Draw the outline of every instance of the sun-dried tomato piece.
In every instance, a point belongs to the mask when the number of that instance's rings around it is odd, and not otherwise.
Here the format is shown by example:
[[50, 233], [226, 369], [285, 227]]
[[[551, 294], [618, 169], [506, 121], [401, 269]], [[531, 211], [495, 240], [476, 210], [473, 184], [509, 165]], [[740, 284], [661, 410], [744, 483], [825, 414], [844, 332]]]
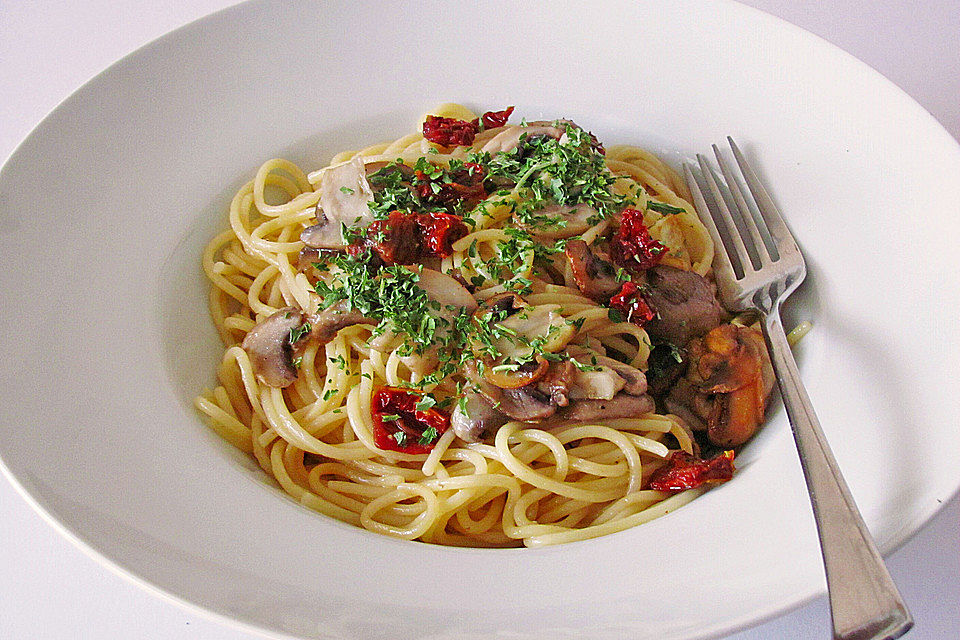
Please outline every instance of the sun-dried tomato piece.
[[504, 126], [507, 122], [515, 107], [511, 106], [503, 110], [499, 111], [489, 111], [482, 114], [478, 120], [482, 124], [484, 129], [496, 128]]
[[622, 212], [620, 220], [620, 226], [611, 243], [610, 253], [613, 260], [622, 267], [635, 272], [647, 269], [657, 264], [666, 253], [666, 247], [652, 237], [643, 221], [643, 213], [637, 209], [629, 208]]
[[417, 261], [421, 256], [422, 252], [420, 228], [415, 214], [409, 214], [399, 211], [392, 211], [386, 219], [374, 221], [367, 229], [368, 241], [385, 264], [410, 264]]
[[427, 115], [423, 125], [423, 135], [430, 142], [444, 146], [467, 146], [472, 144], [479, 129], [478, 125], [472, 122], [431, 115]]
[[421, 170], [415, 170], [412, 186], [421, 201], [428, 204], [444, 206], [449, 209], [462, 202], [466, 202], [468, 208], [487, 196], [483, 183], [486, 176], [483, 166], [473, 163], [465, 163], [463, 167], [452, 172], [444, 171], [429, 174]]
[[735, 470], [734, 463], [734, 454], [733, 450], [727, 450], [709, 459], [704, 460], [682, 451], [677, 451], [672, 454], [667, 464], [653, 472], [647, 485], [651, 489], [661, 491], [680, 491], [699, 487], [706, 483], [720, 483], [730, 480], [733, 476]]
[[488, 111], [472, 121], [467, 121], [431, 115], [426, 116], [423, 126], [423, 135], [430, 142], [444, 146], [468, 146], [472, 144], [477, 133], [484, 129], [505, 126], [515, 107], [511, 106], [501, 111]]
[[641, 326], [654, 318], [656, 314], [642, 294], [636, 284], [632, 282], [624, 282], [620, 291], [610, 299], [609, 307], [620, 312], [625, 320]]
[[374, 444], [381, 449], [413, 454], [427, 453], [433, 449], [438, 439], [450, 426], [449, 414], [439, 409], [429, 408], [422, 410], [416, 408], [426, 397], [406, 389], [391, 387], [382, 387], [373, 396], [371, 406], [374, 428]]
[[461, 219], [454, 215], [438, 212], [417, 215], [417, 222], [420, 228], [422, 236], [422, 247], [425, 253], [443, 258], [453, 254], [452, 244], [467, 235], [468, 229]]
[[447, 257], [453, 253], [452, 244], [469, 233], [467, 227], [458, 216], [442, 212], [416, 213], [408, 213], [400, 211], [392, 211], [386, 219], [373, 221], [368, 228], [366, 237], [359, 243], [351, 244], [347, 249], [350, 255], [356, 256], [371, 248], [382, 264], [412, 264], [418, 262], [425, 256]]

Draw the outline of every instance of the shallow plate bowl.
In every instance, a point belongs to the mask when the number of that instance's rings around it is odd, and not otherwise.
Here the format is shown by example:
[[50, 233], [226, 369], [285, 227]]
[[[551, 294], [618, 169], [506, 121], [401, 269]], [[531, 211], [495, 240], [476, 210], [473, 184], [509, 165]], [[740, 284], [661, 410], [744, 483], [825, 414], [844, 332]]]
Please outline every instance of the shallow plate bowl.
[[10, 479], [63, 533], [122, 573], [181, 602], [274, 634], [314, 638], [698, 638], [727, 632], [794, 607], [824, 589], [813, 520], [786, 421], [780, 409], [743, 453], [736, 479], [658, 521], [605, 538], [539, 550], [459, 550], [392, 540], [327, 519], [289, 500], [249, 461], [208, 430], [191, 406], [192, 396], [211, 382], [220, 347], [208, 319], [199, 264], [201, 248], [225, 224], [228, 199], [264, 160], [281, 155], [313, 171], [339, 151], [408, 133], [422, 113], [440, 102], [460, 101], [481, 110], [514, 104], [526, 119], [570, 117], [608, 143], [642, 144], [676, 162], [733, 135], [760, 169], [801, 244], [811, 273], [789, 310], [790, 321], [810, 319], [815, 327], [797, 349], [804, 377], [843, 471], [882, 550], [889, 551], [918, 529], [960, 485], [960, 408], [947, 383], [959, 379], [960, 260], [954, 244], [960, 216], [960, 148], [925, 111], [877, 73], [810, 34], [743, 6], [725, 2], [612, 2], [586, 8], [582, 4], [467, 3], [438, 6], [296, 2], [249, 2], [188, 25], [121, 60], [66, 100], [22, 143], [0, 172], [0, 283], [4, 304], [0, 337], [0, 457]]

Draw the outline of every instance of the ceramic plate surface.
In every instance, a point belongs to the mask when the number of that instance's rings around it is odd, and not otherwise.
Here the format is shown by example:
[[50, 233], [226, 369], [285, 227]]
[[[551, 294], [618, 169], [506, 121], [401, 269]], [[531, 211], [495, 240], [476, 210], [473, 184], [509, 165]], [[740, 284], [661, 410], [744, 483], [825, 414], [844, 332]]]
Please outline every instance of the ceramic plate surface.
[[608, 143], [641, 144], [677, 162], [733, 135], [755, 162], [792, 227], [809, 262], [809, 280], [788, 306], [788, 323], [809, 318], [815, 327], [797, 349], [802, 372], [834, 452], [881, 548], [888, 552], [919, 528], [960, 485], [960, 406], [947, 386], [960, 378], [957, 319], [960, 314], [960, 261], [956, 248], [960, 203], [960, 148], [931, 116], [893, 85], [861, 63], [809, 34], [744, 6], [721, 2], [664, 2], [581, 4], [461, 3], [440, 10], [412, 4], [256, 2], [229, 9], [178, 30], [123, 59], [67, 99], [24, 141], [0, 172], [0, 286], [2, 290], [0, 455], [9, 477], [64, 533], [121, 572], [186, 604], [273, 634], [313, 638], [699, 638], [731, 631], [797, 605], [824, 589], [815, 530], [793, 443], [781, 408], [744, 452], [736, 479], [658, 521], [595, 540], [536, 550], [460, 550], [394, 540], [342, 524], [302, 508], [268, 483], [257, 467], [207, 429], [190, 402], [211, 380], [221, 349], [208, 318], [199, 264], [201, 248], [225, 224], [228, 200], [264, 160], [281, 155], [310, 170], [324, 166], [334, 153], [411, 132], [420, 114], [441, 102], [460, 101], [480, 110], [511, 105], [526, 119], [570, 117]]

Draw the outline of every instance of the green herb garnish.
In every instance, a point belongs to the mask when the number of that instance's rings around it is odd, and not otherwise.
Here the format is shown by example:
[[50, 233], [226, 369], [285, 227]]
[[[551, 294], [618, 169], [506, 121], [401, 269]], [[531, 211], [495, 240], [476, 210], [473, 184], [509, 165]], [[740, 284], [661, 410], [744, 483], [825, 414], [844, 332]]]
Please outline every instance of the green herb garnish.
[[647, 209], [660, 213], [669, 215], [670, 214], [678, 214], [687, 211], [683, 208], [676, 207], [668, 204], [654, 201], [647, 201]]

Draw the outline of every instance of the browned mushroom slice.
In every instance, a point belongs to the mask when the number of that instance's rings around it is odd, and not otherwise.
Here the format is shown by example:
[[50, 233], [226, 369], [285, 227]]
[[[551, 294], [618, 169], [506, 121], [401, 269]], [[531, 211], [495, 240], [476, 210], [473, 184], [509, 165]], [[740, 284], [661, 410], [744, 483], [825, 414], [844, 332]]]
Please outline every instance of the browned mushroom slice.
[[687, 378], [681, 376], [670, 389], [668, 395], [663, 399], [664, 405], [669, 412], [681, 417], [691, 428], [697, 431], [705, 431], [707, 427], [706, 421], [713, 409], [713, 401], [709, 396], [697, 390]]
[[677, 381], [665, 402], [667, 408], [687, 420], [694, 429], [706, 429], [708, 439], [717, 446], [735, 447], [747, 441], [761, 424], [773, 382], [772, 370], [762, 337], [758, 332], [748, 327], [727, 324], [716, 327], [703, 337], [691, 341], [689, 348], [690, 362], [686, 376]]
[[[621, 391], [630, 395], [643, 395], [647, 390], [647, 381], [644, 372], [632, 366], [606, 356], [602, 355], [591, 349], [586, 349], [579, 345], [569, 346], [567, 351], [575, 360], [581, 364], [582, 373], [588, 372], [592, 369], [598, 369], [601, 374], [607, 377], [614, 376], [620, 378], [619, 382], [612, 383], [617, 387], [617, 392]], [[598, 399], [608, 399], [613, 396], [583, 396]]]
[[534, 360], [519, 364], [494, 364], [488, 359], [486, 360], [483, 375], [486, 380], [495, 386], [504, 389], [515, 389], [528, 385], [541, 379], [548, 373], [549, 363], [541, 356], [537, 356]]
[[568, 238], [582, 234], [590, 229], [592, 221], [598, 218], [597, 210], [585, 203], [570, 205], [550, 204], [529, 214], [529, 218], [525, 221], [518, 223], [529, 231], [533, 235], [542, 239], [557, 239]]
[[331, 341], [341, 329], [358, 324], [376, 325], [380, 321], [365, 317], [360, 311], [353, 309], [348, 309], [346, 301], [340, 301], [330, 307], [310, 316], [308, 320], [310, 327], [310, 339], [316, 341], [321, 345], [325, 344]]
[[569, 394], [571, 389], [576, 383], [578, 373], [575, 365], [570, 359], [560, 362], [550, 363], [549, 368], [545, 375], [537, 382], [536, 386], [539, 391], [549, 396], [552, 403], [558, 406], [566, 406], [569, 402]]
[[451, 415], [451, 425], [458, 437], [467, 442], [476, 442], [489, 435], [509, 420], [507, 416], [495, 408], [493, 403], [485, 396], [474, 389], [467, 389], [464, 393], [464, 400], [458, 403]]
[[609, 400], [588, 399], [574, 401], [560, 410], [560, 416], [565, 419], [575, 421], [586, 421], [607, 419], [640, 417], [655, 411], [655, 404], [652, 398], [646, 395], [635, 396], [624, 393], [619, 393]]
[[256, 325], [245, 337], [242, 343], [242, 347], [248, 355], [257, 378], [268, 386], [281, 388], [291, 385], [297, 378], [297, 370], [293, 363], [293, 343], [294, 333], [303, 323], [303, 313], [294, 307], [287, 307], [277, 311]]
[[341, 254], [341, 250], [321, 249], [310, 247], [304, 247], [299, 253], [297, 259], [297, 266], [298, 270], [305, 273], [309, 273], [315, 266], [315, 264], [320, 263], [324, 260]]
[[644, 394], [647, 390], [647, 382], [645, 374], [641, 371], [632, 366], [608, 357], [597, 355], [597, 362], [598, 364], [609, 368], [616, 372], [624, 381], [623, 392], [632, 395], [638, 396]]
[[581, 292], [588, 297], [600, 302], [608, 302], [611, 297], [620, 291], [622, 283], [616, 278], [616, 267], [601, 254], [592, 250], [584, 240], [576, 239], [567, 243], [565, 247], [565, 253], [570, 264], [574, 279]]
[[690, 343], [690, 358], [694, 365], [691, 378], [697, 381], [701, 390], [707, 393], [727, 393], [741, 388], [754, 382], [759, 376], [765, 349], [762, 343], [757, 343], [758, 336], [754, 330], [731, 324], [716, 327], [701, 338]]
[[539, 136], [545, 136], [559, 140], [566, 132], [562, 122], [558, 120], [556, 127], [552, 121], [535, 121], [523, 126], [508, 127], [493, 137], [483, 146], [482, 151], [493, 155], [513, 151], [520, 143], [521, 137], [525, 140]]
[[644, 297], [656, 313], [656, 317], [643, 325], [649, 336], [683, 346], [691, 339], [702, 335], [722, 322], [726, 315], [718, 301], [709, 282], [697, 273], [663, 265], [658, 265], [645, 271], [646, 286], [644, 290]]
[[536, 389], [531, 385], [515, 389], [508, 389], [502, 390], [497, 408], [503, 413], [515, 420], [524, 421], [535, 421], [550, 417], [557, 411], [557, 406], [551, 402], [550, 396]]

